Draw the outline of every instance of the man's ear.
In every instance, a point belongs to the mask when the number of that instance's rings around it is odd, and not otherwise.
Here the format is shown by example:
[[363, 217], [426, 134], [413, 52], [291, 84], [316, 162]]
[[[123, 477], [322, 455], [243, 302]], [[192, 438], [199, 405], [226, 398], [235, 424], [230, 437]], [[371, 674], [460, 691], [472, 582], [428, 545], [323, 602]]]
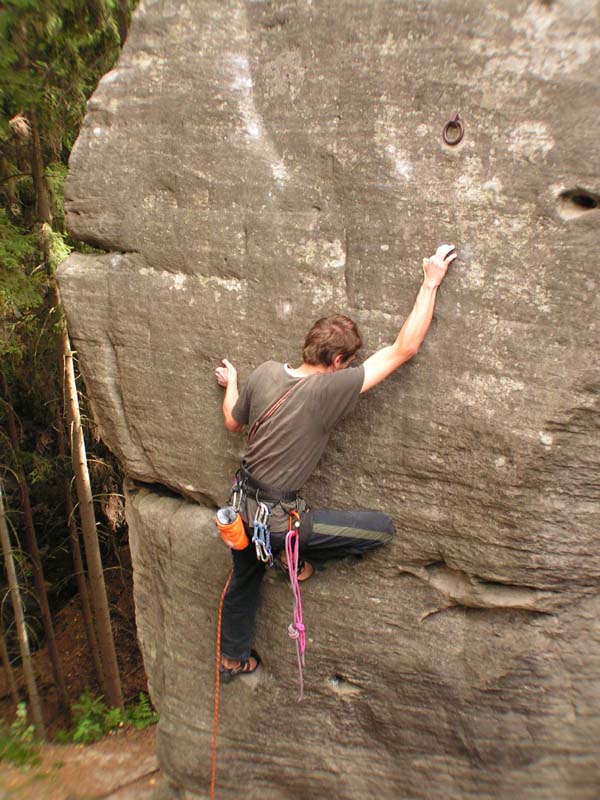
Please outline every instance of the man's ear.
[[336, 371], [340, 369], [342, 364], [344, 363], [344, 359], [342, 354], [338, 354], [333, 357], [332, 363], [333, 371]]

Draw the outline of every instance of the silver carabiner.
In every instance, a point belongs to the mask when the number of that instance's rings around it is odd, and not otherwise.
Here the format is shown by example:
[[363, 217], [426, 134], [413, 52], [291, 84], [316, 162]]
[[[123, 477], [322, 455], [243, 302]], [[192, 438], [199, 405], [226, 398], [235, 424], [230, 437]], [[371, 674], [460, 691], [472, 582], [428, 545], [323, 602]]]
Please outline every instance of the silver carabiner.
[[262, 544], [262, 543], [258, 541], [255, 543], [256, 555], [258, 560], [263, 562], [265, 561], [265, 557]]
[[254, 524], [254, 528], [253, 541], [255, 545], [256, 555], [259, 561], [264, 561], [263, 552], [263, 539], [264, 535], [261, 524], [255, 518]]
[[257, 558], [264, 563], [267, 563], [271, 557], [266, 548], [264, 541], [256, 542]]
[[270, 507], [264, 502], [260, 502], [260, 520], [263, 526], [267, 527], [271, 511]]
[[260, 521], [258, 509], [253, 524], [253, 540], [255, 547], [257, 559], [264, 562], [265, 560], [265, 550], [264, 545], [265, 541], [264, 526]]

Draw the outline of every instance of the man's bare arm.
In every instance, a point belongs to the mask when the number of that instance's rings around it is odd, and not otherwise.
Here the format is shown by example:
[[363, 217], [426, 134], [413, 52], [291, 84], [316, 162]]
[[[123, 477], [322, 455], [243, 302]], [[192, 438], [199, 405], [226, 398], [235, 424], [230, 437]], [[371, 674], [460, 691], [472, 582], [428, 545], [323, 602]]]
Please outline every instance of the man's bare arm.
[[453, 251], [455, 245], [442, 245], [431, 258], [423, 260], [424, 279], [412, 310], [402, 327], [394, 344], [380, 349], [364, 362], [365, 375], [361, 392], [365, 392], [385, 379], [402, 364], [409, 360], [417, 353], [431, 323], [438, 288], [445, 276], [449, 265], [457, 256]]
[[232, 411], [237, 401], [239, 396], [237, 376], [237, 371], [227, 359], [222, 359], [223, 367], [218, 367], [215, 371], [215, 376], [219, 385], [225, 388], [225, 393], [223, 401], [223, 411], [225, 427], [230, 431], [235, 432], [239, 431], [243, 428], [242, 424], [237, 422], [232, 415]]

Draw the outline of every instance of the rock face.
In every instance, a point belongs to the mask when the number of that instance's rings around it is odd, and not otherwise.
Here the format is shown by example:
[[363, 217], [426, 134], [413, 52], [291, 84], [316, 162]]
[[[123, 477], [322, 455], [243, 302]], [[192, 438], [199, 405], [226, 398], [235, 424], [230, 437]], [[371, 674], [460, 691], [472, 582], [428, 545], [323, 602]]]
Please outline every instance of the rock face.
[[[399, 535], [391, 546], [362, 562], [331, 566], [305, 587], [304, 602], [309, 635], [305, 701], [298, 706], [294, 650], [286, 635], [292, 598], [283, 578], [271, 573], [266, 580], [256, 643], [266, 662], [259, 675], [221, 691], [218, 797], [464, 800], [597, 800], [600, 793], [600, 613], [598, 253], [600, 248], [600, 28], [593, 0], [538, 2], [383, 1], [149, 0], [141, 3], [120, 61], [95, 92], [72, 158], [67, 187], [68, 224], [73, 235], [109, 252], [105, 255], [72, 255], [59, 271], [60, 290], [98, 424], [128, 475], [128, 514], [134, 563], [138, 627], [154, 702], [160, 711], [159, 754], [169, 798], [205, 798], [209, 782], [216, 611], [229, 557], [215, 537], [212, 521], [243, 447], [243, 437], [224, 431], [213, 370], [223, 356], [234, 361], [242, 378], [268, 357], [298, 363], [303, 334], [315, 318], [338, 310], [354, 317], [362, 329], [367, 354], [393, 339], [418, 290], [421, 259], [443, 241], [456, 241], [460, 254], [439, 294], [434, 324], [416, 359], [364, 398], [335, 436], [305, 495], [315, 505], [385, 509], [395, 517]], [[458, 110], [466, 133], [456, 147], [443, 143], [442, 126]]]

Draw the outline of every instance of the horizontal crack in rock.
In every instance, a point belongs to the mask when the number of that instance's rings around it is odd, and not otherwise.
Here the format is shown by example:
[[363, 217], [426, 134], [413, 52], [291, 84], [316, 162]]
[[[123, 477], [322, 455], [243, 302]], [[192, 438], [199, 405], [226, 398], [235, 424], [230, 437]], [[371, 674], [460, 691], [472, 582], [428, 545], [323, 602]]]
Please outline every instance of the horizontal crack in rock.
[[212, 496], [196, 490], [192, 493], [184, 491], [179, 486], [161, 481], [144, 481], [132, 476], [127, 476], [124, 483], [125, 489], [129, 496], [135, 495], [138, 491], [145, 490], [149, 491], [157, 495], [179, 499], [208, 508], [216, 509], [219, 505]]
[[456, 606], [463, 606], [469, 608], [500, 609], [512, 609], [552, 615], [559, 593], [548, 590], [541, 590], [534, 587], [490, 581], [457, 569], [451, 568], [444, 562], [438, 561], [422, 567], [401, 567], [401, 571], [410, 573], [427, 583], [447, 601], [439, 608], [429, 612], [422, 617], [421, 621], [431, 615]]

